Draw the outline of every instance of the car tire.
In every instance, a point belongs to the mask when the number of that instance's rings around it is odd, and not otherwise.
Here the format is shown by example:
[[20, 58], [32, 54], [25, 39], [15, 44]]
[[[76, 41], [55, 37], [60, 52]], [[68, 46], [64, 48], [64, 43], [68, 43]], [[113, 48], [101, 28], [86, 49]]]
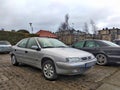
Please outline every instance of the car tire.
[[102, 66], [107, 64], [107, 56], [103, 54], [97, 54], [96, 56], [97, 60], [97, 64]]
[[44, 77], [48, 80], [52, 81], [57, 79], [57, 75], [54, 63], [50, 60], [48, 60], [44, 62], [42, 66], [42, 70]]
[[11, 61], [12, 65], [17, 66], [20, 64], [18, 63], [16, 58], [15, 55], [12, 55], [11, 57]]

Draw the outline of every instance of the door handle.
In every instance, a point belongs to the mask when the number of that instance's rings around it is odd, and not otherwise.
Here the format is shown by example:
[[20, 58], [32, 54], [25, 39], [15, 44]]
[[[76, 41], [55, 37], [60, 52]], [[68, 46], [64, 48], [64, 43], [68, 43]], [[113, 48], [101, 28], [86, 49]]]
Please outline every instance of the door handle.
[[28, 53], [28, 51], [25, 51], [25, 53]]

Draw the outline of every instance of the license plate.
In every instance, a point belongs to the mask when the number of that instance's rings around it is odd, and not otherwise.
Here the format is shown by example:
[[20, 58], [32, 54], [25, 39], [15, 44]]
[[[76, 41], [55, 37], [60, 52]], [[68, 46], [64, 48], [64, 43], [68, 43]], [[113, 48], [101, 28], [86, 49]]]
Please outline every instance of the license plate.
[[87, 64], [86, 62], [85, 67], [90, 67], [94, 65], [94, 63], [92, 62], [88, 63]]

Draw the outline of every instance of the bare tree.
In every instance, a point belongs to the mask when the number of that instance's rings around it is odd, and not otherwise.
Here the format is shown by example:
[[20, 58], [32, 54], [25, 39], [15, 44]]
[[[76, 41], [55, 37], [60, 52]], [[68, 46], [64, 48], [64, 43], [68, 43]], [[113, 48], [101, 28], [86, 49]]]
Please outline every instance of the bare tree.
[[69, 18], [69, 14], [66, 14], [65, 16], [65, 20], [60, 26], [58, 29], [58, 31], [62, 31], [69, 30], [69, 21], [68, 23]]
[[95, 34], [96, 36], [97, 32], [97, 28], [95, 23], [91, 18], [90, 23], [92, 27], [93, 34]]
[[87, 35], [89, 32], [88, 24], [85, 22], [84, 24], [84, 28], [83, 29], [86, 33]]

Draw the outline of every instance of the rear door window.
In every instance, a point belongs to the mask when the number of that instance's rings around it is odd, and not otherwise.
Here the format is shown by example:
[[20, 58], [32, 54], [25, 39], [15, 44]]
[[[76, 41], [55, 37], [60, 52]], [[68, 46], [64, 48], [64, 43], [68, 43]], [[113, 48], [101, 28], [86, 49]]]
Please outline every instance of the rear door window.
[[16, 46], [23, 48], [25, 48], [27, 44], [28, 40], [29, 39], [24, 39]]
[[93, 41], [86, 41], [85, 46], [86, 47], [87, 47], [91, 48], [96, 47], [95, 42]]

